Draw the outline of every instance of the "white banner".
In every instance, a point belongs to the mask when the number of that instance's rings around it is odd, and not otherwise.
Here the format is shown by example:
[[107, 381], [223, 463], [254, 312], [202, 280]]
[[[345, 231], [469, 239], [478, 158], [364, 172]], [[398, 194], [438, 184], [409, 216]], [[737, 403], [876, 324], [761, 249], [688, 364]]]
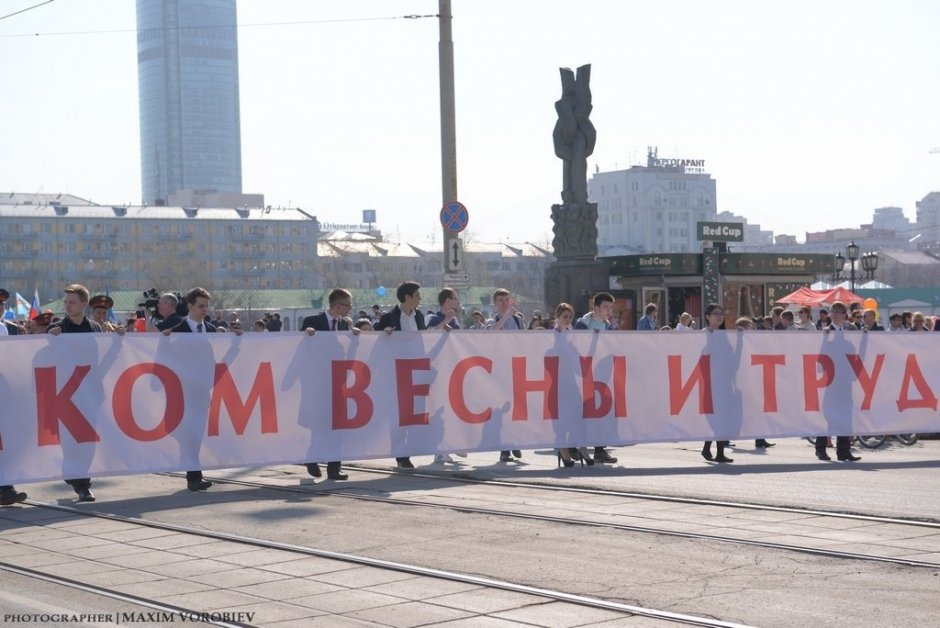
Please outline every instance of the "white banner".
[[99, 334], [11, 337], [1, 341], [4, 352], [0, 370], [0, 484], [67, 478], [332, 460], [352, 460], [449, 452], [690, 440], [940, 431], [937, 395], [940, 390], [940, 336], [926, 333], [699, 332], [690, 334], [625, 332], [459, 332], [348, 333], [211, 335]]

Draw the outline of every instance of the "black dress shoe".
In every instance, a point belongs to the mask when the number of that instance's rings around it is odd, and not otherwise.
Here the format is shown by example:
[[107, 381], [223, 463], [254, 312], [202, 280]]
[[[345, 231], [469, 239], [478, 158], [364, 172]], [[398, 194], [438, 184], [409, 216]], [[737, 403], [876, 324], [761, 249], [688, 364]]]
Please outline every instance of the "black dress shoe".
[[824, 451], [821, 452], [817, 451], [816, 454], [817, 459], [821, 460], [822, 461], [830, 461], [831, 457]]
[[599, 447], [595, 447], [594, 455], [593, 458], [595, 462], [602, 463], [615, 464], [618, 460], [617, 458], [610, 455], [605, 448]]
[[25, 501], [28, 495], [24, 492], [17, 492], [13, 489], [3, 490], [0, 494], [0, 506], [4, 506], [11, 505]]
[[702, 457], [708, 461], [713, 461], [713, 455], [710, 446], [705, 446], [701, 451]]
[[733, 459], [727, 457], [723, 454], [719, 454], [713, 459], [717, 462], [722, 463], [732, 463]]
[[409, 457], [399, 457], [401, 458], [396, 458], [397, 466], [401, 469], [413, 469], [415, 468]]
[[501, 451], [499, 461], [502, 462], [511, 462], [513, 459], [509, 451]]
[[315, 478], [321, 478], [322, 474], [320, 467], [318, 463], [306, 463], [306, 467], [308, 474]]
[[329, 462], [327, 465], [327, 478], [334, 480], [344, 480], [348, 479], [348, 475], [341, 473], [341, 462], [336, 461], [334, 462]]
[[755, 448], [767, 448], [775, 446], [775, 443], [771, 443], [763, 439], [757, 439], [755, 442]]
[[838, 460], [844, 462], [848, 461], [853, 462], [861, 460], [861, 456], [856, 456], [850, 453], [847, 454], [837, 455]]
[[196, 480], [192, 480], [187, 482], [187, 486], [190, 491], [202, 491], [206, 490], [212, 486], [212, 482], [207, 480], [201, 479]]
[[79, 502], [94, 502], [96, 499], [94, 495], [89, 488], [80, 488], [82, 489], [77, 489], [78, 499]]
[[521, 459], [522, 455], [522, 454], [521, 450], [512, 450], [511, 452], [514, 457]]

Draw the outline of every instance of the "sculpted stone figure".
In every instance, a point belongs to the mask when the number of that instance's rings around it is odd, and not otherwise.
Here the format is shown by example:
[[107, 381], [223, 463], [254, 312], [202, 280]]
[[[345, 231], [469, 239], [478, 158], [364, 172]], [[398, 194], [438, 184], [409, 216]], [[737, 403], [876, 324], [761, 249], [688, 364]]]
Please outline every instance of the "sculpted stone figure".
[[554, 152], [563, 162], [563, 175], [562, 204], [552, 206], [553, 231], [555, 235], [553, 243], [556, 259], [574, 259], [593, 260], [597, 253], [597, 205], [587, 201], [587, 159], [593, 152], [596, 141], [596, 130], [588, 118], [592, 110], [590, 86], [590, 64], [577, 68], [577, 74], [567, 68], [561, 68], [562, 96], [555, 104], [558, 119], [553, 130]]
[[563, 203], [587, 203], [587, 159], [593, 152], [596, 141], [596, 131], [589, 118], [592, 108], [590, 86], [590, 64], [577, 68], [577, 75], [568, 68], [561, 68], [562, 98], [554, 104], [558, 117], [553, 133], [554, 148], [556, 156], [563, 160], [563, 182], [562, 199]]

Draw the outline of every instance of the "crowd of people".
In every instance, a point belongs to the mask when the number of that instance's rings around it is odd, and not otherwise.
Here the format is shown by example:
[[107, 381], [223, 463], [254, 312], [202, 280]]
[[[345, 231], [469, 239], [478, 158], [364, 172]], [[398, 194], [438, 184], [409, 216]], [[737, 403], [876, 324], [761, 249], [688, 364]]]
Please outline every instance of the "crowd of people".
[[[619, 320], [614, 314], [614, 296], [604, 291], [593, 296], [590, 311], [578, 318], [572, 305], [560, 302], [549, 317], [536, 310], [526, 322], [510, 291], [498, 288], [493, 295], [494, 312], [489, 316], [475, 308], [464, 318], [458, 291], [446, 287], [437, 294], [437, 309], [421, 313], [421, 286], [412, 280], [399, 284], [396, 293], [397, 305], [385, 313], [378, 304], [351, 317], [352, 293], [339, 287], [329, 292], [327, 310], [304, 319], [299, 329], [309, 335], [325, 332], [381, 332], [467, 329], [494, 332], [516, 330], [553, 330], [561, 334], [572, 330], [592, 330], [599, 333], [618, 329]], [[63, 298], [64, 316], [60, 317], [48, 310], [20, 323], [4, 319], [0, 325], [0, 336], [31, 334], [156, 332], [168, 335], [175, 333], [245, 333], [236, 312], [215, 311], [214, 317], [209, 317], [211, 293], [201, 287], [192, 288], [185, 296], [172, 293], [160, 294], [150, 316], [137, 315], [121, 325], [108, 320], [114, 304], [109, 295], [92, 295], [80, 283], [66, 286]], [[879, 324], [877, 310], [864, 308], [862, 303], [834, 303], [827, 309], [821, 309], [815, 321], [808, 306], [794, 312], [779, 306], [763, 317], [740, 317], [733, 323], [736, 330], [816, 331], [820, 330], [867, 331], [940, 331], [933, 318], [916, 311], [890, 315], [887, 329]], [[618, 462], [606, 445], [584, 445], [556, 450], [557, 466], [612, 464]], [[711, 331], [726, 329], [726, 311], [714, 302], [705, 307], [701, 329]], [[658, 306], [648, 303], [635, 328], [640, 331], [673, 331], [672, 326], [658, 324]], [[276, 332], [284, 329], [279, 313], [268, 313], [253, 323], [254, 332]], [[712, 441], [706, 441], [700, 454], [708, 461], [732, 463], [725, 451], [731, 443], [717, 440], [717, 453], [712, 453]], [[81, 502], [95, 501], [90, 478], [66, 479]], [[187, 489], [204, 492], [212, 485], [198, 469], [186, 472]], [[850, 451], [850, 436], [837, 436], [835, 453], [840, 461], [856, 461], [861, 459]], [[0, 487], [0, 506], [23, 502], [28, 496], [9, 485]], [[685, 312], [678, 317], [675, 332], [696, 332], [694, 316]], [[346, 480], [340, 461], [327, 461], [327, 477], [334, 480]], [[817, 459], [828, 461], [827, 436], [818, 436], [815, 445]], [[521, 450], [501, 450], [498, 461], [513, 462], [522, 458]], [[306, 463], [307, 472], [314, 477], [323, 476], [318, 460]], [[395, 458], [400, 469], [415, 468], [409, 456]], [[435, 463], [455, 463], [449, 453], [436, 455]], [[755, 447], [764, 449], [775, 446], [764, 439], [756, 439]], [[9, 298], [9, 292], [0, 288], [0, 305]]]

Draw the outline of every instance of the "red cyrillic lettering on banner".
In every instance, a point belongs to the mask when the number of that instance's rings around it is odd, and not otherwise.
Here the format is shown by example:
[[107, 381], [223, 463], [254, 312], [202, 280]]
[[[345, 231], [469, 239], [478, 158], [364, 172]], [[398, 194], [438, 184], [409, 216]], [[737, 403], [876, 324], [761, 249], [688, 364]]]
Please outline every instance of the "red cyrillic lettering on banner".
[[490, 419], [492, 412], [492, 408], [488, 407], [483, 411], [478, 413], [471, 412], [466, 404], [464, 393], [464, 383], [467, 373], [471, 368], [478, 367], [483, 368], [488, 374], [492, 374], [492, 359], [478, 356], [461, 359], [456, 365], [451, 374], [448, 390], [449, 402], [457, 417], [464, 422], [472, 424], [483, 423]]
[[751, 366], [762, 366], [763, 394], [764, 398], [763, 411], [769, 413], [777, 413], [778, 407], [776, 389], [776, 367], [785, 365], [786, 358], [784, 354], [753, 354], [751, 357]]
[[253, 410], [260, 400], [261, 434], [278, 433], [276, 401], [271, 362], [260, 363], [246, 401], [242, 402], [237, 386], [232, 377], [227, 364], [218, 362], [215, 366], [215, 375], [209, 413], [208, 428], [208, 436], [218, 436], [221, 408], [224, 403], [236, 434], [240, 435], [244, 433]]
[[414, 398], [418, 396], [427, 397], [430, 393], [430, 384], [415, 384], [413, 380], [413, 372], [417, 370], [431, 371], [430, 358], [421, 358], [417, 359], [403, 359], [395, 360], [396, 379], [398, 396], [399, 426], [426, 425], [430, 422], [428, 412], [414, 413]]
[[542, 361], [545, 374], [544, 380], [527, 380], [527, 361], [525, 357], [512, 357], [513, 393], [512, 421], [528, 421], [527, 392], [543, 392], [543, 419], [557, 419], [559, 415], [558, 392], [557, 382], [558, 378], [559, 356], [545, 356]]
[[[835, 366], [831, 357], [821, 354], [803, 354], [804, 411], [819, 411], [820, 407], [818, 391], [832, 384], [835, 376]], [[818, 366], [822, 366], [823, 370], [822, 374], [818, 374]]]
[[59, 429], [59, 421], [63, 423], [76, 442], [100, 442], [100, 437], [71, 399], [85, 377], [92, 368], [88, 365], [77, 366], [61, 391], [56, 390], [57, 379], [55, 366], [34, 368], [37, 406], [38, 446], [60, 444]]
[[[918, 408], [930, 409], [936, 412], [938, 405], [938, 401], [923, 375], [915, 355], [910, 353], [907, 357], [902, 382], [901, 392], [897, 404], [899, 411]], [[910, 399], [910, 386], [912, 382], [916, 388], [921, 399]]]
[[615, 418], [626, 418], [628, 415], [626, 390], [627, 376], [627, 361], [625, 356], [614, 356], [613, 361], [614, 395]]
[[710, 365], [710, 355], [704, 355], [700, 356], [693, 371], [685, 382], [681, 384], [682, 372], [682, 355], [670, 355], [667, 360], [668, 366], [670, 409], [671, 415], [677, 415], [681, 412], [691, 393], [693, 388], [697, 385], [699, 389], [698, 402], [698, 414], [714, 414]]
[[582, 416], [587, 419], [602, 418], [609, 413], [613, 404], [613, 399], [610, 386], [606, 383], [594, 380], [592, 356], [580, 357], [582, 381]]
[[[184, 396], [181, 381], [175, 372], [165, 365], [153, 363], [140, 363], [130, 367], [121, 374], [116, 382], [112, 398], [112, 407], [116, 423], [121, 430], [132, 439], [144, 442], [156, 441], [171, 433], [181, 423], [184, 412]], [[137, 380], [143, 375], [152, 375], [159, 379], [163, 387], [166, 400], [166, 404], [163, 416], [159, 424], [149, 430], [142, 429], [136, 421], [133, 411], [133, 388]]]
[[[333, 430], [346, 429], [357, 429], [366, 425], [372, 419], [374, 406], [372, 399], [365, 392], [371, 381], [371, 371], [366, 363], [358, 360], [344, 360], [331, 362], [332, 378], [332, 426]], [[353, 417], [348, 417], [347, 402], [350, 398], [356, 405], [356, 413]], [[352, 384], [347, 385], [347, 377], [350, 372], [354, 378]]]
[[870, 410], [872, 399], [885, 358], [885, 354], [877, 354], [876, 357], [873, 372], [869, 374], [860, 356], [856, 354], [846, 354], [846, 357], [854, 372], [864, 393], [864, 397], [860, 407], [861, 410]]

